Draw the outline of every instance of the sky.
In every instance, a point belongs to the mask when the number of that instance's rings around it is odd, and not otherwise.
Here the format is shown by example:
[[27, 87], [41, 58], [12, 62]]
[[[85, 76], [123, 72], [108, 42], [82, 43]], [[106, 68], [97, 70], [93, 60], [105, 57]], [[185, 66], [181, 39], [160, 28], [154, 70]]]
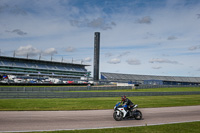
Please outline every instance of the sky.
[[200, 77], [200, 63], [199, 59], [200, 55], [200, 0], [0, 0], [0, 55], [3, 56], [47, 60], [72, 63], [91, 65], [85, 68], [93, 73], [94, 43], [94, 32], [100, 32], [100, 72], [149, 75], [172, 76], [181, 76]]

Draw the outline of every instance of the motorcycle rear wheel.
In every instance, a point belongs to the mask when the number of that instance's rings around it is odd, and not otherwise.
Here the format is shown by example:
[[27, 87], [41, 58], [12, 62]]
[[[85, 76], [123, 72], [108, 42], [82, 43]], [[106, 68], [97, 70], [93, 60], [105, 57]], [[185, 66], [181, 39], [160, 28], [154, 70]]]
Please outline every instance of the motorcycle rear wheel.
[[140, 110], [136, 110], [136, 113], [137, 115], [133, 117], [137, 120], [141, 120], [142, 118], [142, 112]]
[[113, 118], [117, 121], [121, 121], [123, 118], [123, 113], [121, 111], [118, 116], [116, 110], [113, 114]]

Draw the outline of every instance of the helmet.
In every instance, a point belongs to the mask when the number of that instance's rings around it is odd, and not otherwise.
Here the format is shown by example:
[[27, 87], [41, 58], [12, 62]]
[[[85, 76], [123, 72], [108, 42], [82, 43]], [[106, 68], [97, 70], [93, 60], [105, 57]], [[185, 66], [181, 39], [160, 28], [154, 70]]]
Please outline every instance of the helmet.
[[124, 96], [121, 96], [122, 101], [124, 101], [126, 98], [125, 94]]

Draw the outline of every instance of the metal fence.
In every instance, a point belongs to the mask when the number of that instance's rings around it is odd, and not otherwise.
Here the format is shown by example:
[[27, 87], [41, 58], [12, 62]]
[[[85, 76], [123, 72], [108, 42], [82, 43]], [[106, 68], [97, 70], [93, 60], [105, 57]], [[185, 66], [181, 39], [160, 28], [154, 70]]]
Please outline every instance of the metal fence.
[[182, 87], [180, 88], [185, 87], [200, 87], [199, 85], [141, 85], [134, 87], [137, 89], [145, 89], [158, 88], [169, 88]]
[[0, 95], [0, 99], [9, 99], [32, 98], [84, 98], [101, 97], [119, 97], [123, 95], [125, 95], [129, 97], [132, 96], [157, 96], [174, 95], [199, 95], [200, 93], [200, 91], [196, 92], [1, 92]]
[[49, 92], [58, 91], [79, 91], [96, 90], [125, 90], [138, 89], [142, 89], [159, 88], [165, 88], [182, 87], [200, 87], [200, 86], [178, 85], [179, 86], [175, 85], [140, 85], [138, 86], [133, 87], [131, 86], [92, 86], [82, 87], [78, 86], [74, 87], [54, 87], [56, 86], [50, 87], [16, 87], [18, 86], [14, 87], [0, 87], [0, 92], [7, 91], [12, 91], [19, 92], [17, 91], [26, 92], [35, 92], [39, 91], [42, 92], [51, 91]]
[[[134, 89], [130, 86], [124, 86], [120, 87], [114, 86], [106, 86], [108, 87], [103, 86], [93, 87], [95, 86], [90, 86], [88, 87], [0, 87], [0, 99], [12, 99], [17, 98], [15, 99], [24, 98], [79, 98], [98, 97], [119, 97], [123, 95], [130, 96], [155, 96], [174, 95], [199, 95], [200, 91], [194, 92], [146, 92], [89, 92], [91, 91], [85, 92], [79, 92], [77, 91], [96, 90], [123, 90]], [[187, 87], [189, 86], [167, 86], [154, 85], [150, 86], [142, 85], [135, 88], [137, 89], [156, 88], [176, 87]], [[198, 87], [200, 86], [194, 86], [193, 87]]]
[[95, 90], [123, 90], [132, 89], [132, 87], [130, 86], [110, 86], [106, 87], [102, 86], [103, 87], [99, 86], [97, 87], [89, 86], [87, 87], [0, 87], [0, 92], [6, 91], [10, 91], [8, 92], [12, 91], [19, 92], [17, 91], [26, 92], [35, 92], [39, 91], [42, 92], [51, 91], [49, 92], [56, 91], [80, 91]]

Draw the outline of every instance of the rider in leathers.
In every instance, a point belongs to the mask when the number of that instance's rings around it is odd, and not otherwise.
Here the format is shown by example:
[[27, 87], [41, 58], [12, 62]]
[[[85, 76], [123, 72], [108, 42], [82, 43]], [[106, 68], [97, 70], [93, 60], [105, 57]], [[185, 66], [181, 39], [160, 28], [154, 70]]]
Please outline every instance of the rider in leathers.
[[132, 112], [133, 105], [134, 105], [131, 100], [130, 101], [127, 97], [126, 99], [126, 96], [122, 96], [121, 99], [122, 101], [120, 102], [124, 105], [122, 106], [127, 105], [127, 109], [129, 110], [129, 116], [132, 116], [131, 112]]

